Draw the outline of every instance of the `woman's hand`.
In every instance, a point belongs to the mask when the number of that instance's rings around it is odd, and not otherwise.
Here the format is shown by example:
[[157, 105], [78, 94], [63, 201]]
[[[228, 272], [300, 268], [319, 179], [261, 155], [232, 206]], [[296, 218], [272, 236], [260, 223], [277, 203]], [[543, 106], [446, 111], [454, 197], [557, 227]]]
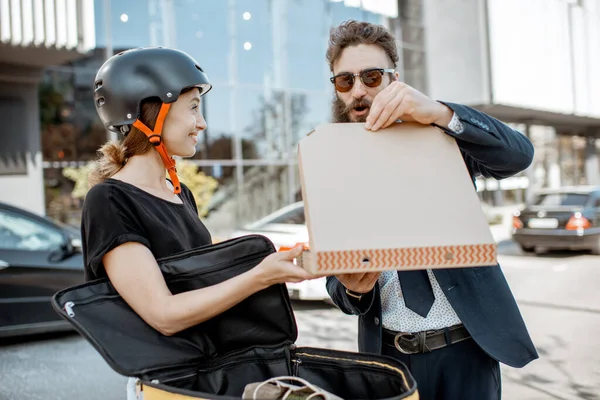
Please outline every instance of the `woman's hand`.
[[290, 282], [296, 283], [315, 278], [302, 268], [293, 263], [294, 259], [300, 256], [303, 250], [302, 246], [298, 246], [293, 249], [288, 251], [283, 251], [271, 254], [268, 256], [252, 270], [256, 278], [260, 283], [265, 288], [275, 284]]

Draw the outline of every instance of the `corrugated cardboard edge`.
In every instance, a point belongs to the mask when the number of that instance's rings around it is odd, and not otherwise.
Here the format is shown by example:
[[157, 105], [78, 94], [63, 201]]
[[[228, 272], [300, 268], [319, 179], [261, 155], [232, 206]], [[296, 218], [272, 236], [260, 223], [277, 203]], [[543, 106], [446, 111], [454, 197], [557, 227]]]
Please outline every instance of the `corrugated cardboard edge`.
[[[302, 145], [300, 140], [298, 147], [298, 168], [301, 184], [301, 190], [302, 198], [304, 205], [305, 224], [307, 228], [308, 233], [309, 245], [310, 248], [314, 248], [314, 237], [312, 229], [312, 225], [310, 222], [310, 215], [308, 211], [307, 203], [306, 186], [304, 183], [304, 176], [301, 149]], [[307, 136], [315, 132], [313, 129]], [[302, 263], [302, 261], [298, 259], [298, 263]]]
[[296, 264], [311, 274], [316, 276], [316, 265], [315, 260], [314, 253], [309, 250], [304, 250], [301, 254], [296, 260]]
[[498, 265], [497, 256], [497, 246], [494, 242], [489, 244], [467, 245], [453, 245], [407, 248], [355, 250], [339, 251], [329, 251], [319, 252], [305, 251], [298, 262], [305, 270], [314, 275], [332, 275], [338, 273], [357, 273], [371, 271], [450, 268], [467, 267], [494, 266]]

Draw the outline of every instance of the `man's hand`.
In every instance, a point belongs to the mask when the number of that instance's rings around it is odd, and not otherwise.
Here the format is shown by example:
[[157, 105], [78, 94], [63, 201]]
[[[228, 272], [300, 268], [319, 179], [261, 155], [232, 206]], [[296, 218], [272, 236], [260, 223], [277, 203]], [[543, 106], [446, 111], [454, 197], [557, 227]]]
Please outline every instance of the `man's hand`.
[[439, 102], [435, 101], [413, 88], [402, 82], [394, 81], [379, 93], [375, 97], [370, 108], [369, 115], [366, 121], [365, 128], [373, 131], [387, 127], [397, 120], [409, 122], [416, 122], [427, 125], [435, 123], [446, 128], [452, 119], [453, 112], [450, 108]]
[[371, 272], [367, 273], [357, 273], [336, 275], [336, 277], [344, 286], [347, 289], [354, 292], [363, 294], [371, 291], [375, 285], [380, 275], [380, 272]]

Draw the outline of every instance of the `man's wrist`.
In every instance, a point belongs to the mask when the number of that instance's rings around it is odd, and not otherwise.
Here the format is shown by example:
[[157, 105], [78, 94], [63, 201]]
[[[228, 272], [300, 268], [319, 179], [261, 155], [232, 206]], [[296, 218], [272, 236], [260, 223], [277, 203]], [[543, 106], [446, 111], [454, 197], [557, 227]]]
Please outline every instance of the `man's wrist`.
[[464, 126], [455, 112], [448, 126], [448, 129], [454, 133], [459, 134], [463, 132], [464, 130]]
[[452, 120], [454, 115], [454, 111], [449, 107], [442, 103], [438, 102], [440, 106], [440, 111], [438, 116], [434, 122], [434, 124], [440, 126], [444, 128], [449, 129], [449, 125]]
[[436, 120], [432, 125], [436, 126], [442, 129], [447, 131], [447, 133], [461, 134], [464, 130], [464, 125], [456, 113], [450, 108], [441, 103], [447, 110], [450, 110], [451, 114], [449, 121], [447, 121], [447, 116], [441, 117]]

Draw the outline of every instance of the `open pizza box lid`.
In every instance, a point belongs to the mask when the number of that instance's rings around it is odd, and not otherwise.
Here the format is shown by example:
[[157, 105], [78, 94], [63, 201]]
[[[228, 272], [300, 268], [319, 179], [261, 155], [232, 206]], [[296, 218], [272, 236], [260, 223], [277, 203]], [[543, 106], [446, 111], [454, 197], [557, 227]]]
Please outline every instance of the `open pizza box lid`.
[[298, 156], [305, 215], [309, 238], [309, 250], [305, 251], [298, 261], [308, 271], [317, 275], [403, 269], [414, 269], [489, 266], [497, 265], [496, 246], [478, 196], [455, 139], [435, 127], [405, 122], [374, 132], [366, 130], [363, 123], [322, 124], [299, 142]]

